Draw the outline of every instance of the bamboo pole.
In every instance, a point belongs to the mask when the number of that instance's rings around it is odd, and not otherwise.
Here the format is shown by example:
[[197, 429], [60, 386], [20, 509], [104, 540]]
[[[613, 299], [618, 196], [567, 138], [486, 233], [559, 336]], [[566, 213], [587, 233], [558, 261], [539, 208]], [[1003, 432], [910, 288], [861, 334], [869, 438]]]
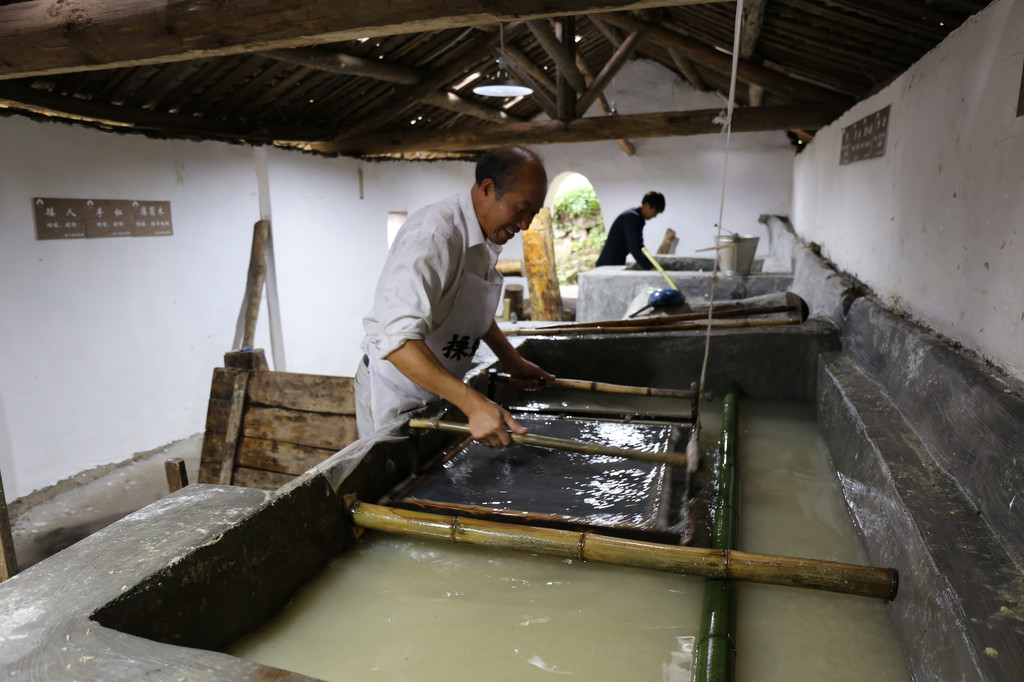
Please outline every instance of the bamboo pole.
[[[508, 336], [587, 334], [605, 334], [636, 333], [654, 331], [704, 331], [710, 326], [706, 323], [687, 323], [669, 324], [657, 323], [636, 325], [634, 320], [634, 325], [615, 325], [584, 327], [564, 325], [530, 328], [507, 329], [502, 331]], [[781, 319], [717, 322], [710, 325], [712, 329], [721, 329], [791, 325], [800, 324], [800, 320], [786, 319]]]
[[[659, 453], [619, 448], [590, 443], [582, 443], [566, 439], [532, 434], [520, 434], [509, 432], [512, 441], [517, 444], [538, 446], [577, 452], [589, 455], [604, 455], [679, 466], [686, 466], [686, 458], [684, 453]], [[419, 428], [440, 430], [464, 434], [472, 434], [468, 424], [434, 419], [412, 418], [409, 422], [410, 428]]]
[[[735, 589], [731, 579], [709, 579], [705, 584], [704, 607], [701, 630], [695, 651], [694, 682], [730, 682], [734, 679], [736, 650], [735, 626], [736, 616]], [[738, 510], [739, 496], [738, 469], [736, 461], [738, 444], [738, 404], [739, 386], [730, 381], [723, 401], [721, 453], [716, 469], [714, 497], [712, 504], [712, 528], [711, 545], [713, 549], [729, 552], [738, 544], [739, 514]]]
[[669, 276], [661, 265], [649, 251], [645, 247], [641, 247], [641, 250], [644, 256], [646, 256], [653, 266], [663, 277], [668, 283], [672, 289], [678, 291], [678, 287], [675, 283]]
[[[691, 415], [670, 414], [653, 412], [621, 411], [595, 409], [580, 407], [562, 407], [553, 405], [545, 407], [534, 405], [524, 406], [518, 404], [515, 408], [517, 413], [525, 413], [543, 415], [553, 415], [573, 419], [587, 419], [618, 423], [642, 423], [672, 425], [692, 424], [693, 420]], [[707, 400], [711, 400], [711, 393], [705, 393]]]
[[[670, 398], [692, 399], [695, 392], [690, 390], [670, 389], [624, 385], [585, 380], [557, 378], [543, 382], [543, 387], [578, 389], [600, 392]], [[494, 378], [504, 381], [512, 381], [512, 376], [506, 373], [496, 373]]]
[[600, 535], [591, 533], [532, 526], [399, 509], [356, 501], [349, 509], [351, 522], [358, 527], [408, 536], [504, 549], [511, 549], [568, 558], [730, 580], [737, 580], [816, 589], [892, 600], [896, 593], [896, 570], [807, 559], [672, 545]]
[[[755, 306], [748, 308], [727, 308], [715, 307], [710, 311], [713, 319], [721, 319], [781, 313], [787, 313], [790, 319], [804, 321], [805, 317], [804, 309], [806, 305], [799, 296], [791, 292], [785, 292], [785, 304]], [[708, 317], [708, 311], [696, 311], [685, 313], [652, 317], [644, 320], [645, 324], [652, 325], [663, 325], [691, 321], [705, 321]], [[597, 327], [636, 326], [636, 319], [617, 319], [586, 322], [577, 322], [570, 324], [560, 325], [556, 328], [583, 329]], [[544, 330], [551, 329], [556, 327], [544, 327]]]

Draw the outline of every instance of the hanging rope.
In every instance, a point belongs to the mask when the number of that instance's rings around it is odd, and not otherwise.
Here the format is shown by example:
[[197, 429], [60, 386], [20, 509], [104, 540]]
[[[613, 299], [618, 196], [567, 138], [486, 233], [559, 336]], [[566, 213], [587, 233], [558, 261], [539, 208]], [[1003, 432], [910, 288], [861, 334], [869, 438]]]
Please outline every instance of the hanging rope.
[[697, 396], [698, 404], [697, 416], [686, 447], [687, 471], [692, 474], [699, 467], [700, 409], [700, 396], [704, 394], [710, 348], [711, 329], [713, 321], [715, 293], [718, 275], [720, 239], [722, 231], [731, 131], [731, 122], [735, 99], [735, 93], [739, 51], [739, 43], [742, 21], [743, 0], [738, 0], [736, 10], [730, 84], [726, 114], [723, 124], [726, 139], [718, 221], [717, 226], [715, 258], [712, 273], [706, 332], [705, 347]]
[[[720, 246], [727, 181], [727, 174], [731, 133], [731, 121], [734, 107], [739, 53], [739, 47], [742, 19], [743, 0], [738, 0], [736, 8], [730, 86], [725, 119], [723, 123], [723, 127], [726, 137], [720, 200], [719, 215], [715, 240], [716, 247]], [[699, 394], [704, 392], [710, 347], [710, 339], [714, 308], [715, 290], [718, 278], [719, 261], [718, 254], [718, 248], [715, 250], [716, 258], [713, 266], [707, 324], [704, 359], [702, 365], [699, 389]]]

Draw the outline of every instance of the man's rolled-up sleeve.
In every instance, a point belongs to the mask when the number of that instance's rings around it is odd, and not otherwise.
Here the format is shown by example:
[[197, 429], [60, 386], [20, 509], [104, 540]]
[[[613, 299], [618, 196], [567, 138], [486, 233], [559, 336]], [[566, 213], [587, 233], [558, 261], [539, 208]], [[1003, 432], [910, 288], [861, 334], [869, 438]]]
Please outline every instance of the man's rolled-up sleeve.
[[452, 264], [451, 253], [444, 239], [433, 233], [421, 230], [400, 236], [389, 253], [374, 300], [374, 316], [377, 321], [376, 330], [367, 332], [367, 341], [376, 347], [380, 357], [386, 357], [410, 339], [423, 339], [435, 325], [433, 317], [437, 312], [446, 282], [451, 281], [449, 270]]

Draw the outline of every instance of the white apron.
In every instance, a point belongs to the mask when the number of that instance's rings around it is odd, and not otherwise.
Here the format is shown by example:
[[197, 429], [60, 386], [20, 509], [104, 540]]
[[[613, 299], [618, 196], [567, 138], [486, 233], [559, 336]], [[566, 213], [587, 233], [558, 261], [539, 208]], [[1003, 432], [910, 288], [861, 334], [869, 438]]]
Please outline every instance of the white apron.
[[[501, 292], [502, 280], [498, 275], [493, 282], [464, 270], [450, 314], [439, 328], [427, 334], [423, 341], [437, 359], [457, 378], [461, 379], [471, 367], [473, 357], [482, 337], [490, 328]], [[436, 396], [405, 377], [391, 362], [378, 356], [373, 346], [368, 349], [372, 419], [377, 430], [400, 414], [423, 406]]]

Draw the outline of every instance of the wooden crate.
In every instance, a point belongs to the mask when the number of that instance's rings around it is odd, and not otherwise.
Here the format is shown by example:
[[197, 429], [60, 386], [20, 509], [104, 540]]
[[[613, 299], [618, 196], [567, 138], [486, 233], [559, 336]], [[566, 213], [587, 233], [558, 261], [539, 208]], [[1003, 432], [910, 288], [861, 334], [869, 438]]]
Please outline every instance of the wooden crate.
[[226, 354], [225, 367], [214, 369], [198, 481], [202, 483], [219, 483], [266, 489], [276, 489], [354, 441], [357, 437], [354, 404], [353, 378], [345, 377], [269, 371], [261, 350]]

